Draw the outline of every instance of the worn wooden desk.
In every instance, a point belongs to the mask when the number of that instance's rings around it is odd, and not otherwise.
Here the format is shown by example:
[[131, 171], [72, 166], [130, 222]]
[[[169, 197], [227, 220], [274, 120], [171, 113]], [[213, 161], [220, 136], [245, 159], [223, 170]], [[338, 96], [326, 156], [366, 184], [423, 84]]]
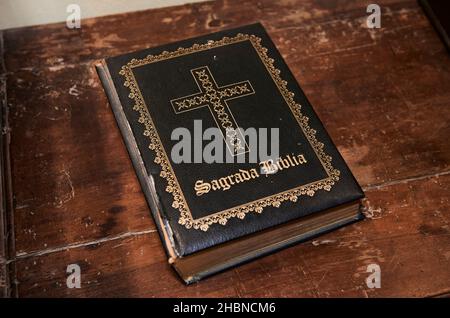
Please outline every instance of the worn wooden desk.
[[[84, 20], [81, 30], [68, 30], [63, 23], [2, 31], [2, 98], [9, 111], [9, 124], [3, 134], [11, 139], [12, 208], [4, 210], [9, 240], [1, 258], [3, 291], [14, 296], [195, 296], [305, 296], [320, 297], [436, 296], [450, 294], [450, 57], [415, 0], [385, 0], [376, 2], [382, 7], [382, 29], [369, 30], [365, 26], [367, 1], [236, 1], [211, 2]], [[188, 287], [184, 286], [170, 269], [112, 113], [93, 66], [95, 59], [161, 44], [261, 20], [264, 24], [367, 194], [365, 221], [228, 271]], [[80, 264], [82, 272], [82, 289], [66, 288], [67, 264]], [[365, 284], [367, 264], [381, 265], [381, 289], [369, 289]]]

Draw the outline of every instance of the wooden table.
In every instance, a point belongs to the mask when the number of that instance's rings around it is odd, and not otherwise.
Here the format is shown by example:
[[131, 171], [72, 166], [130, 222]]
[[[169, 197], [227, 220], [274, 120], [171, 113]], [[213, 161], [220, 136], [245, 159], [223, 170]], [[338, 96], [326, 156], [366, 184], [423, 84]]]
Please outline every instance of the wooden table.
[[[265, 1], [237, 1], [210, 2], [83, 20], [81, 30], [68, 30], [63, 23], [2, 31], [1, 95], [4, 112], [9, 110], [9, 125], [3, 129], [3, 141], [10, 139], [10, 178], [6, 175], [6, 198], [3, 202], [3, 232], [9, 234], [1, 250], [2, 288], [5, 295], [24, 297], [45, 296], [145, 296], [242, 297], [277, 296], [323, 297], [438, 296], [450, 293], [450, 56], [415, 0], [377, 0], [382, 10], [381, 29], [367, 29], [366, 22], [368, 1]], [[93, 65], [98, 59], [249, 23], [261, 21], [285, 58], [367, 195], [365, 206], [366, 220], [228, 271], [187, 287], [176, 276], [170, 268], [120, 134]], [[74, 263], [81, 266], [82, 289], [68, 289], [66, 267]], [[366, 286], [367, 266], [373, 262], [381, 267], [381, 289], [371, 289]]]

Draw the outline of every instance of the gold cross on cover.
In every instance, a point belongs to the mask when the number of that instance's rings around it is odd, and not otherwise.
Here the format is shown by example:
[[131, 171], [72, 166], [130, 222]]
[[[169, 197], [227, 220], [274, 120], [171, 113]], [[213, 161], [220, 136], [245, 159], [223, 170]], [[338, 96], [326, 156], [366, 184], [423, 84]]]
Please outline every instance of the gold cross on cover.
[[248, 152], [248, 147], [242, 134], [228, 105], [227, 101], [233, 99], [244, 97], [255, 93], [251, 84], [248, 80], [223, 86], [218, 86], [208, 67], [204, 66], [190, 70], [200, 92], [178, 98], [170, 101], [176, 114], [195, 110], [202, 107], [208, 107], [218, 127], [221, 131], [228, 148], [233, 156]]

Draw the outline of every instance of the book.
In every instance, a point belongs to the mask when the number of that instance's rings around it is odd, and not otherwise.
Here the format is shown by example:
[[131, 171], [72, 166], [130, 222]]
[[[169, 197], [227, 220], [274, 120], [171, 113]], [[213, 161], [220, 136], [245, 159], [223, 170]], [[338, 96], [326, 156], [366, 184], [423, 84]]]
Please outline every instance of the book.
[[104, 59], [97, 64], [97, 70], [123, 137], [167, 254], [169, 262], [184, 281], [189, 284], [205, 277], [340, 227], [363, 218], [360, 208], [363, 192], [321, 123], [300, 87], [262, 25], [257, 23], [140, 51]]
[[450, 52], [450, 5], [448, 1], [440, 0], [419, 0], [419, 2], [435, 29], [438, 33], [445, 45], [448, 51]]

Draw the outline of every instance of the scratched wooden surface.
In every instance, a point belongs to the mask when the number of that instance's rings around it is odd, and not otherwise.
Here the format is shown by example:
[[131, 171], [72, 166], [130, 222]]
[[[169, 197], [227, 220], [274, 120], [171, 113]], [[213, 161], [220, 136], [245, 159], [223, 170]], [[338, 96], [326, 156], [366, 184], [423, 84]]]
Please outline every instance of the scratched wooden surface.
[[[81, 30], [69, 30], [60, 24], [2, 31], [4, 72], [10, 127], [14, 208], [6, 213], [14, 222], [15, 247], [9, 256], [2, 257], [0, 265], [13, 264], [7, 292], [18, 297], [85, 296], [200, 296], [298, 296], [327, 297], [436, 296], [450, 293], [450, 96], [450, 57], [415, 0], [385, 0], [376, 2], [382, 7], [382, 29], [370, 30], [365, 27], [367, 1], [266, 1], [236, 0], [211, 2], [84, 20]], [[262, 22], [305, 91], [335, 142], [367, 194], [365, 205], [366, 220], [228, 271], [187, 287], [180, 282], [169, 266], [113, 116], [93, 66], [97, 59], [245, 24], [257, 21]], [[367, 264], [378, 263], [383, 273], [381, 289], [369, 289], [365, 284]], [[80, 264], [82, 272], [82, 289], [66, 288], [66, 266], [73, 263]]]

